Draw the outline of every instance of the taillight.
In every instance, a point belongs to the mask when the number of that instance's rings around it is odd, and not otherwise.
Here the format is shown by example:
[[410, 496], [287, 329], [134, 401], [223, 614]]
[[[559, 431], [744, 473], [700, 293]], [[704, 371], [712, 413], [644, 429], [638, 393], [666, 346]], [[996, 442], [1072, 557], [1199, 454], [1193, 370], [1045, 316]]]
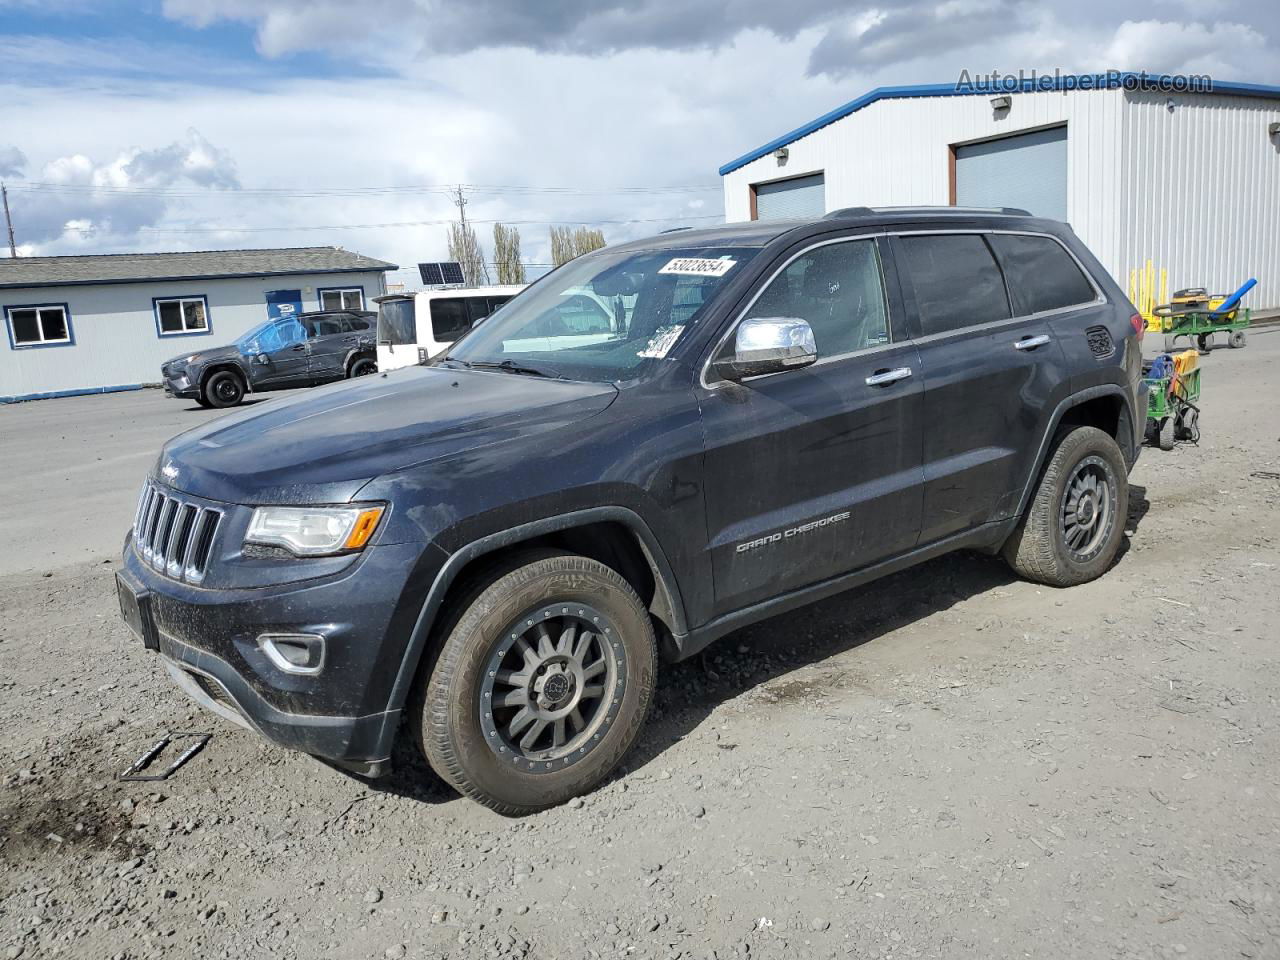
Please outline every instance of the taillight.
[[1143, 339], [1146, 323], [1142, 315], [1136, 313], [1129, 318], [1139, 342]]

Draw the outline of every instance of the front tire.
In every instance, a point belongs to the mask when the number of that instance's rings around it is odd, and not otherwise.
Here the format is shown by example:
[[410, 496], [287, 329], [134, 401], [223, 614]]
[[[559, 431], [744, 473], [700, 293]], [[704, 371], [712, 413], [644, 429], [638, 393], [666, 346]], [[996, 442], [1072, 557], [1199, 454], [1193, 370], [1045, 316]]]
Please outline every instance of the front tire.
[[243, 399], [245, 391], [243, 382], [237, 374], [229, 370], [224, 370], [216, 372], [208, 378], [204, 388], [204, 396], [212, 407], [221, 409], [238, 405]]
[[517, 816], [551, 807], [594, 788], [607, 777], [635, 741], [650, 708], [657, 667], [656, 642], [650, 617], [630, 584], [609, 566], [575, 554], [531, 555], [505, 567], [462, 599], [463, 608], [452, 622], [414, 713], [422, 749], [434, 771], [465, 795], [501, 813]]
[[1002, 549], [1004, 557], [1022, 578], [1056, 587], [1074, 586], [1097, 578], [1111, 566], [1121, 541], [1128, 508], [1129, 491], [1124, 458], [1114, 439], [1098, 428], [1083, 426], [1061, 431], [1028, 510]]
[[354, 378], [370, 375], [377, 372], [377, 364], [373, 359], [366, 357], [361, 357], [353, 361], [350, 366], [348, 372], [348, 378]]

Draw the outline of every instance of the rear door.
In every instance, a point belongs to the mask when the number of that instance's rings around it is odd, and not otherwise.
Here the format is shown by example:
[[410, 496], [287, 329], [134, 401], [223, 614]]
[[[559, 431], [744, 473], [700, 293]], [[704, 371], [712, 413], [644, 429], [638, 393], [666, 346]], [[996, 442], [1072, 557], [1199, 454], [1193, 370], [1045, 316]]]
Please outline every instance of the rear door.
[[[880, 244], [876, 239], [849, 237], [814, 244], [789, 256], [738, 317], [800, 317], [812, 325], [819, 358], [813, 366], [729, 383], [705, 377], [697, 388], [705, 435], [705, 502], [718, 615], [848, 572], [910, 549], [916, 542], [921, 518], [921, 438], [922, 382], [915, 345], [903, 337], [901, 308], [886, 282]], [[732, 329], [719, 349], [732, 352]]]
[[356, 344], [356, 338], [343, 323], [344, 314], [328, 314], [304, 318], [308, 336], [309, 369], [310, 379], [320, 382], [342, 378], [345, 374], [345, 360], [349, 350]]
[[983, 231], [903, 234], [893, 238], [899, 271], [920, 353], [924, 390], [924, 501], [921, 543], [932, 542], [987, 522], [1005, 519], [1013, 512], [1038, 454], [1046, 407], [1050, 410], [1069, 387], [1069, 375], [1061, 348], [1045, 314], [1015, 315], [1003, 274], [993, 252], [991, 235]]

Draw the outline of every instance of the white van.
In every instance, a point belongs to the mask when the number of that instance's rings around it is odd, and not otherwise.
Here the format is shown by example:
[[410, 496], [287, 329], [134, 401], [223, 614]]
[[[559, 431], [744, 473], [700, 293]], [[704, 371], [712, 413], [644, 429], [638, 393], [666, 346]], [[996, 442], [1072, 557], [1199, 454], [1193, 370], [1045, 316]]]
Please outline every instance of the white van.
[[377, 369], [383, 372], [415, 364], [435, 356], [525, 288], [525, 285], [495, 285], [480, 287], [440, 289], [411, 293], [386, 295], [374, 299], [379, 307], [377, 327]]

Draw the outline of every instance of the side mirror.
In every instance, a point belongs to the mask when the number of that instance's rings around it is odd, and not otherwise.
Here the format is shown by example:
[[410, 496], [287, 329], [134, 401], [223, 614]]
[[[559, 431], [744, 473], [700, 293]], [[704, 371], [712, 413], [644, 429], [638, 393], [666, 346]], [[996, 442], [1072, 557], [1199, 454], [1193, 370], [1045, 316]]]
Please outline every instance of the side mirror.
[[266, 365], [270, 363], [270, 358], [264, 353], [259, 353], [255, 358], [258, 363]]
[[726, 380], [738, 380], [745, 377], [777, 372], [809, 365], [817, 360], [816, 344], [811, 328], [805, 320], [797, 318], [774, 317], [746, 319], [737, 326], [733, 354], [716, 361], [713, 369]]

